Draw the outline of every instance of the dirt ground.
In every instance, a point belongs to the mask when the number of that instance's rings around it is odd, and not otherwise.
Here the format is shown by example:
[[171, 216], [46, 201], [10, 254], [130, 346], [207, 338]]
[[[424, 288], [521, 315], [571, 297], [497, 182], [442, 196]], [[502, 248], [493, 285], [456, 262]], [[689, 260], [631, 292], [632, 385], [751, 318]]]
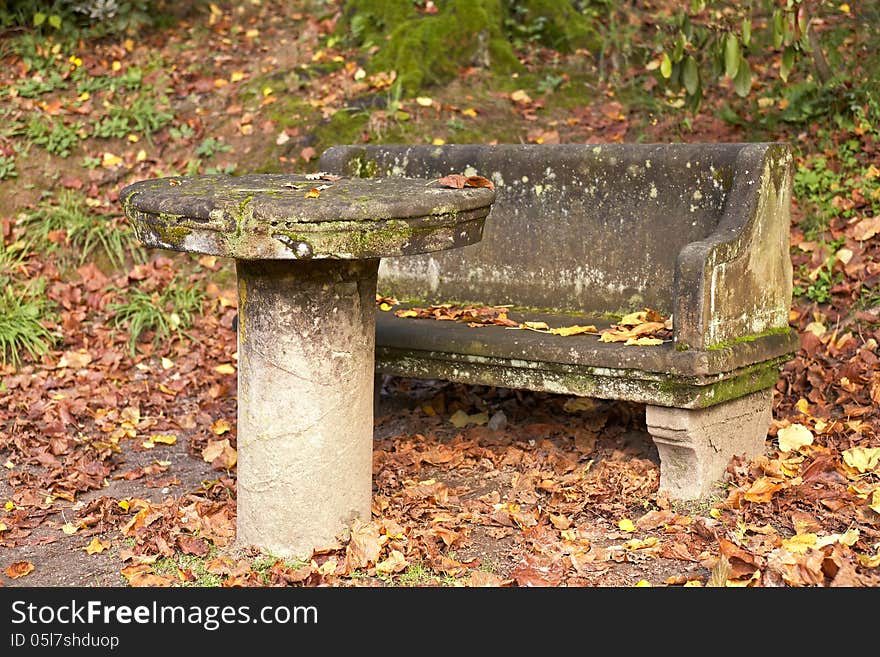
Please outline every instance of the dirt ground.
[[[534, 501], [534, 481], [524, 485], [523, 468], [513, 459], [497, 468], [484, 459], [465, 464], [453, 453], [464, 454], [462, 439], [510, 451], [536, 449], [539, 443], [551, 444], [558, 458], [589, 466], [599, 461], [639, 463], [649, 473], [642, 485], [655, 486], [660, 469], [657, 452], [645, 430], [641, 406], [584, 399], [579, 410], [569, 413], [562, 409], [574, 398], [551, 394], [390, 377], [385, 377], [374, 431], [377, 463], [413, 447], [430, 456], [397, 472], [401, 480], [410, 477], [425, 482], [442, 481], [455, 498], [445, 509], [460, 516], [466, 539], [455, 542], [454, 560], [492, 574], [491, 585], [513, 584], [515, 571], [528, 561], [526, 555], [535, 544], [523, 536], [535, 523], [468, 524], [466, 508], [478, 499]], [[183, 441], [161, 448], [161, 462], [170, 464], [162, 476], [131, 481], [120, 478], [108, 479], [104, 488], [81, 495], [76, 505], [68, 505], [35, 528], [26, 545], [1, 549], [2, 563], [31, 562], [36, 567], [28, 576], [14, 579], [0, 572], [3, 586], [88, 586], [109, 587], [129, 585], [120, 571], [125, 564], [125, 551], [134, 541], [121, 540], [118, 529], [79, 531], [69, 536], [62, 529], [85, 505], [99, 497], [121, 500], [137, 498], [159, 503], [164, 499], [198, 491], [219, 474]], [[629, 554], [623, 544], [631, 538], [629, 532], [619, 530], [601, 508], [592, 512], [585, 506], [580, 516], [578, 541], [617, 556], [589, 566], [591, 586], [630, 586], [644, 580], [650, 582], [704, 580], [711, 574], [706, 566], [655, 555]], [[129, 472], [156, 462], [155, 452], [133, 449], [136, 443], [131, 441], [117, 458], [117, 472]], [[457, 428], [450, 420], [451, 408], [432, 409], [444, 404], [457, 409], [469, 404], [493, 417], [492, 423]], [[389, 488], [405, 486], [411, 482], [394, 480], [387, 469], [379, 469], [379, 480], [374, 482], [374, 497], [387, 501]], [[537, 567], [534, 586], [559, 585], [563, 573], [542, 572]], [[431, 586], [453, 583], [423, 572], [406, 585]], [[84, 549], [95, 536], [113, 545], [101, 554], [88, 554]], [[231, 545], [217, 553], [234, 559], [255, 554]], [[13, 492], [5, 480], [0, 480], [0, 499], [9, 499]]]

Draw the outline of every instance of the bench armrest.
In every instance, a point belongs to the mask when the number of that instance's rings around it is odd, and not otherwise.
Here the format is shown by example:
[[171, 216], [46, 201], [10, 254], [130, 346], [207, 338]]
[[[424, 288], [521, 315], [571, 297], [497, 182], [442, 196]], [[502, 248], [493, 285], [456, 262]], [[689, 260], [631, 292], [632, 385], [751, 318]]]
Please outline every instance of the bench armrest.
[[737, 157], [730, 189], [720, 221], [715, 230], [704, 239], [687, 245], [680, 251], [675, 269], [673, 322], [675, 339], [679, 348], [707, 349], [720, 347], [769, 334], [787, 332], [792, 295], [792, 268], [789, 249], [792, 170], [792, 153], [787, 144], [754, 144], [745, 147]]

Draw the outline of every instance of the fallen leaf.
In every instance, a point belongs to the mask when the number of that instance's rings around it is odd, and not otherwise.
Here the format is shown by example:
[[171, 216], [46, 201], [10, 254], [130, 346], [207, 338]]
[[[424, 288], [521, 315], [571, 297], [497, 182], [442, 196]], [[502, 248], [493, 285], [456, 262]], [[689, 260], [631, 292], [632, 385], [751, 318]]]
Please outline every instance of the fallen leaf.
[[13, 563], [5, 569], [5, 573], [9, 578], [16, 579], [25, 576], [32, 572], [35, 568], [33, 563], [25, 561]]
[[61, 529], [64, 534], [68, 535], [72, 535], [78, 531], [79, 527], [72, 524], [68, 522], [63, 525]]
[[636, 528], [633, 522], [628, 518], [623, 518], [618, 521], [618, 528], [623, 531], [630, 532], [634, 532]]
[[782, 452], [789, 452], [798, 450], [800, 447], [812, 444], [814, 438], [812, 432], [805, 426], [798, 423], [794, 423], [789, 426], [782, 428], [777, 431], [777, 436], [779, 447]]
[[320, 192], [321, 191], [316, 188], [312, 188], [305, 194], [305, 198], [319, 198], [320, 196]]
[[216, 435], [221, 435], [230, 431], [232, 427], [228, 420], [224, 418], [219, 418], [212, 423], [211, 428], [212, 432]]
[[355, 570], [367, 567], [375, 563], [381, 550], [380, 535], [378, 527], [375, 522], [364, 523], [358, 519], [353, 523], [350, 539], [346, 547], [345, 562], [345, 572], [350, 573]]
[[769, 502], [772, 498], [774, 493], [782, 489], [783, 485], [766, 477], [759, 477], [743, 495], [744, 499], [750, 502], [757, 503], [762, 503]]
[[171, 445], [175, 444], [177, 440], [177, 436], [172, 434], [158, 434], [150, 437], [150, 440], [154, 443], [158, 443], [167, 445]]
[[402, 571], [409, 565], [404, 556], [403, 553], [398, 550], [392, 550], [388, 558], [376, 564], [376, 571], [379, 573], [393, 573]]
[[636, 345], [637, 346], [654, 346], [658, 345], [663, 344], [664, 340], [658, 338], [646, 337], [640, 337], [638, 338], [631, 338], [625, 341], [624, 344], [626, 346]]
[[110, 541], [102, 541], [97, 537], [93, 537], [90, 543], [86, 546], [82, 548], [87, 554], [100, 554], [111, 546]]
[[563, 336], [569, 336], [587, 333], [597, 333], [597, 328], [593, 325], [582, 326], [580, 325], [573, 325], [571, 326], [550, 329], [551, 334]]
[[214, 368], [216, 372], [223, 374], [235, 374], [236, 371], [234, 366], [231, 364], [225, 363], [220, 365], [219, 365]]
[[842, 456], [845, 464], [861, 473], [872, 472], [876, 470], [880, 459], [880, 448], [855, 447], [843, 451]]

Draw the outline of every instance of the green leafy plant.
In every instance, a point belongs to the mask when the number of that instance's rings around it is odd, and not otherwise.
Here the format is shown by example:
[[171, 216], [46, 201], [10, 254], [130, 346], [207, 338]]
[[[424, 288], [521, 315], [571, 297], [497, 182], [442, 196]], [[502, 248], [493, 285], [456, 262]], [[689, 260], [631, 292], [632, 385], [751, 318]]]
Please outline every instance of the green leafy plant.
[[203, 140], [195, 150], [196, 155], [208, 158], [210, 158], [219, 153], [228, 151], [232, 149], [230, 145], [225, 143], [220, 139], [210, 137]]
[[833, 86], [835, 73], [823, 50], [815, 24], [842, 11], [834, 3], [814, 2], [810, 0], [753, 0], [736, 5], [718, 0], [691, 0], [675, 13], [661, 32], [662, 36], [652, 68], [659, 72], [659, 80], [672, 90], [683, 90], [686, 94], [686, 106], [695, 113], [700, 106], [704, 89], [711, 80], [728, 79], [739, 97], [749, 96], [753, 85], [753, 54], [772, 55], [776, 61], [779, 79], [786, 84], [794, 68], [806, 62], [811, 76], [820, 85]]
[[45, 119], [39, 116], [35, 116], [29, 121], [24, 134], [31, 142], [44, 148], [50, 153], [64, 157], [68, 157], [73, 149], [79, 142], [82, 125], [79, 121], [71, 127], [59, 119]]
[[132, 357], [136, 355], [137, 343], [142, 335], [150, 331], [154, 331], [153, 344], [155, 345], [174, 336], [181, 337], [192, 324], [194, 316], [201, 312], [203, 302], [206, 298], [205, 292], [199, 287], [194, 285], [182, 274], [178, 274], [162, 288], [151, 292], [136, 288], [121, 290], [122, 300], [109, 304], [108, 309], [113, 315], [112, 322], [114, 327], [127, 329], [129, 333], [128, 343]]
[[18, 173], [14, 156], [8, 156], [0, 154], [0, 180], [18, 177]]
[[5, 364], [10, 363], [16, 367], [20, 366], [25, 354], [36, 360], [45, 353], [56, 343], [57, 339], [43, 323], [54, 320], [54, 305], [45, 294], [46, 280], [42, 278], [22, 282], [8, 276], [0, 276], [0, 355], [0, 359]]

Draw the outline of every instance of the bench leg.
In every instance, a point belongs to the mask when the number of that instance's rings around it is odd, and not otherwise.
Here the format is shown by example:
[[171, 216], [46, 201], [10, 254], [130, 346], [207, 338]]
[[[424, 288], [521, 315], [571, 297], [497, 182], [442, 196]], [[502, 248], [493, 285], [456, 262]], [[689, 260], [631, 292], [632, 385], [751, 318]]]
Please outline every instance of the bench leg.
[[772, 411], [772, 389], [766, 389], [741, 398], [702, 409], [687, 409], [652, 406], [646, 408], [646, 424], [660, 455], [660, 490], [675, 499], [698, 499], [711, 493], [717, 482], [722, 480], [727, 466], [733, 457], [742, 455], [750, 459], [763, 453]]

